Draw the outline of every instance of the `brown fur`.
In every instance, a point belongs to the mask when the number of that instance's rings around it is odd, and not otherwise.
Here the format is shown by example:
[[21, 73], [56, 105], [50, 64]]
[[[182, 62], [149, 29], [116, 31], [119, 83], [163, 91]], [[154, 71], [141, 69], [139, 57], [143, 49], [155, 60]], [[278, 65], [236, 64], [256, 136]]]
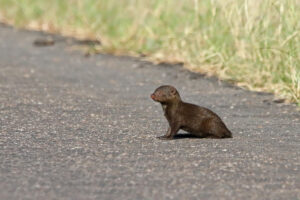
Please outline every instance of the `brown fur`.
[[206, 108], [195, 105], [194, 104], [186, 103], [182, 101], [178, 92], [173, 86], [166, 85], [158, 87], [155, 91], [150, 97], [155, 101], [160, 102], [164, 111], [164, 114], [167, 119], [169, 123], [169, 127], [167, 133], [164, 135], [157, 138], [164, 139], [172, 139], [177, 133], [180, 129], [184, 130], [198, 137], [204, 137], [227, 138], [232, 138], [232, 133], [228, 129], [219, 116], [210, 110]]

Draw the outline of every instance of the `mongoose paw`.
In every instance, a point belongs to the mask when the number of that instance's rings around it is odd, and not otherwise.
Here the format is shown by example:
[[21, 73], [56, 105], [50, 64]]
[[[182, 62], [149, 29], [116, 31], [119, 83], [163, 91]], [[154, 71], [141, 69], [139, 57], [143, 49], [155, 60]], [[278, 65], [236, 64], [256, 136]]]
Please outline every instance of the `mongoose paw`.
[[161, 140], [172, 140], [174, 138], [170, 137], [164, 135], [162, 136], [158, 136], [157, 138]]

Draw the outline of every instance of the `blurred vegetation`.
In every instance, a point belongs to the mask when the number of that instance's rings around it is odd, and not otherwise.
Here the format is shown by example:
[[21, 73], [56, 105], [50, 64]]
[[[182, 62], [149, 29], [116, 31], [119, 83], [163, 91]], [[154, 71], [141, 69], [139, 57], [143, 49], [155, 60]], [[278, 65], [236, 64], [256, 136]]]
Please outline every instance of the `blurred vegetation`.
[[221, 79], [233, 82], [240, 86], [253, 90], [273, 92], [279, 97], [283, 97], [300, 105], [300, 0], [225, 0], [221, 1], [215, 0], [183, 0], [179, 1], [169, 0], [80, 0], [0, 0], [0, 20], [6, 23], [13, 24], [17, 26], [59, 33], [83, 38], [100, 39], [102, 43], [99, 51], [117, 54], [138, 55], [145, 55], [153, 61], [176, 62], [183, 62], [186, 67], [194, 71], [217, 76]]

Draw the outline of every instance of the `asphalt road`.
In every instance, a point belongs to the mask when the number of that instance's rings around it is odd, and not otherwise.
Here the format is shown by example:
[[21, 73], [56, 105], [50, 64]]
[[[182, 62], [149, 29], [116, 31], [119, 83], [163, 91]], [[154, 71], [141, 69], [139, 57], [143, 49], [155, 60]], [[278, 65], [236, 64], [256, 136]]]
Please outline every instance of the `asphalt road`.
[[[0, 29], [0, 200], [29, 199], [68, 199], [72, 200], [107, 199], [121, 200], [146, 199], [217, 199], [240, 200], [252, 199], [293, 200], [300, 199], [300, 115], [295, 105], [277, 104], [272, 101], [274, 97], [270, 94], [249, 92], [219, 81], [213, 78], [208, 78], [188, 72], [179, 66], [155, 65], [134, 58], [103, 55], [84, 57], [81, 51], [76, 50], [77, 43], [73, 40], [55, 36], [56, 44], [48, 47], [36, 47], [32, 45], [34, 39], [43, 37], [42, 32], [18, 31], [2, 25]], [[233, 133], [233, 139], [195, 139], [182, 135], [171, 141], [159, 140], [155, 137], [165, 133], [167, 125], [160, 106], [149, 98], [154, 89], [163, 84], [172, 84], [180, 91], [183, 100], [207, 107], [219, 114]]]

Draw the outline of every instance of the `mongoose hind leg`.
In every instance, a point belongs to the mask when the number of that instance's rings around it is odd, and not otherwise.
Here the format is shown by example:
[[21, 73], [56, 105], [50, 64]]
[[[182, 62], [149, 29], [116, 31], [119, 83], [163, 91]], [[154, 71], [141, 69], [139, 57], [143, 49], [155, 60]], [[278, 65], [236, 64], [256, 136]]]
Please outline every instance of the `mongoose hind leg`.
[[227, 128], [223, 122], [218, 120], [217, 121], [215, 120], [211, 120], [209, 123], [209, 133], [211, 137], [218, 138], [228, 138], [232, 137], [231, 134], [231, 133]]

